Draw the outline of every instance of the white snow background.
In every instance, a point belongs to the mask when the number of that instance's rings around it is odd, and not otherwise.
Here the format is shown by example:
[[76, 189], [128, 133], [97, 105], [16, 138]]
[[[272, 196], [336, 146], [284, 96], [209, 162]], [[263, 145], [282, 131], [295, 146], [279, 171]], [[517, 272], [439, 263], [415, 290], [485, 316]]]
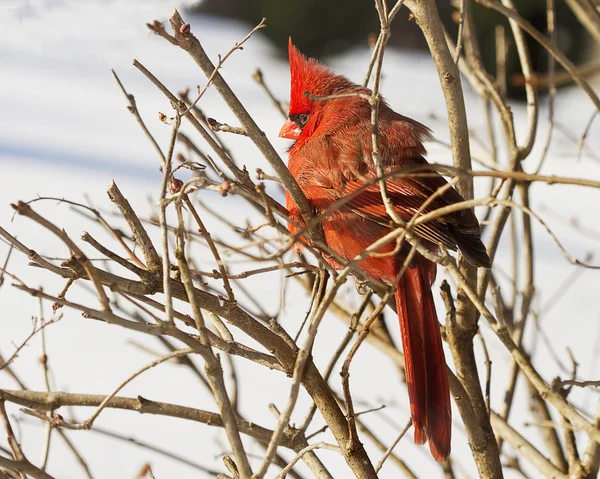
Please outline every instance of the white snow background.
[[[46, 195], [86, 202], [85, 195], [103, 212], [114, 210], [105, 192], [112, 178], [139, 213], [149, 214], [157, 199], [161, 177], [158, 158], [136, 123], [109, 71], [114, 68], [135, 100], [147, 124], [165, 151], [171, 129], [157, 120], [157, 112], [171, 113], [168, 101], [130, 63], [136, 57], [173, 91], [205, 83], [205, 78], [186, 53], [150, 33], [144, 23], [167, 20], [173, 7], [183, 7], [182, 2], [146, 1], [2, 0], [0, 7], [0, 224], [40, 254], [68, 256], [64, 245], [24, 217], [14, 217], [10, 203]], [[534, 222], [536, 301], [538, 309], [569, 287], [542, 319], [542, 326], [559, 359], [569, 366], [566, 350], [570, 348], [579, 364], [580, 378], [597, 379], [598, 344], [600, 311], [600, 273], [577, 269], [566, 261], [543, 228]], [[158, 350], [152, 338], [83, 318], [75, 311], [64, 309], [64, 319], [45, 330], [54, 390], [105, 394], [154, 357], [132, 345], [132, 341]], [[105, 409], [95, 424], [144, 441], [210, 468], [224, 471], [219, 454], [229, 450], [222, 430], [190, 421]], [[250, 76], [260, 66], [269, 85], [280, 99], [288, 99], [288, 64], [258, 33], [222, 67], [222, 74], [283, 156], [290, 142], [276, 138], [282, 119]], [[443, 98], [434, 66], [428, 54], [388, 51], [385, 58], [383, 91], [393, 108], [430, 126], [439, 138], [448, 140]], [[581, 259], [588, 253], [596, 254], [592, 263], [600, 263], [599, 191], [577, 187], [537, 184], [531, 188], [532, 203], [571, 254]], [[351, 385], [359, 410], [386, 404], [384, 411], [371, 413], [370, 424], [389, 444], [408, 419], [407, 393], [390, 361], [365, 344], [351, 369]], [[151, 462], [156, 478], [209, 477], [204, 473], [152, 451], [89, 432], [67, 431], [97, 478], [133, 478], [144, 462]], [[144, 373], [119, 393], [215, 411], [215, 404], [186, 368], [168, 363]], [[280, 373], [268, 372], [243, 360], [236, 360], [240, 383], [241, 411], [262, 426], [272, 428], [276, 422], [266, 407], [272, 401], [282, 410], [288, 397], [290, 380]], [[9, 279], [0, 289], [0, 352], [7, 358], [32, 329], [31, 317], [39, 314], [37, 301], [11, 287]], [[587, 154], [578, 162], [576, 144], [557, 131], [542, 173], [600, 179], [600, 162]], [[213, 59], [227, 51], [251, 29], [227, 20], [186, 15], [186, 19]], [[557, 120], [579, 137], [594, 110], [584, 93], [574, 88], [561, 91], [557, 99]], [[35, 202], [34, 207], [77, 239], [85, 230], [100, 234], [100, 229], [56, 201]], [[44, 390], [39, 335], [21, 352], [12, 366], [31, 390]], [[483, 320], [480, 324], [493, 359], [492, 408], [500, 407], [510, 358]], [[34, 463], [41, 457], [44, 431], [37, 421], [7, 405], [25, 452]], [[14, 251], [8, 269], [33, 287], [43, 286], [50, 294], [57, 294], [64, 284], [53, 275], [27, 266], [27, 258]], [[413, 446], [410, 432], [395, 450], [420, 477], [442, 477], [441, 469], [430, 460], [428, 449]], [[84, 477], [80, 466], [55, 433], [47, 472], [58, 479]], [[347, 328], [330, 316], [323, 322], [315, 347], [315, 362], [322, 369]], [[246, 203], [237, 198], [201, 192], [202, 198], [242, 226], [247, 218], [258, 221]], [[358, 82], [362, 81], [370, 53], [365, 45], [327, 63]], [[286, 307], [279, 320], [290, 331], [295, 333], [308, 305], [302, 291], [289, 281]], [[280, 276], [276, 273], [243, 283], [273, 313], [277, 311]], [[456, 410], [453, 450], [458, 478], [477, 475]], [[259, 166], [269, 173], [269, 167], [247, 138], [223, 137], [251, 173]], [[525, 384], [520, 380], [510, 423], [536, 444], [541, 444], [536, 430], [522, 425], [528, 417]], [[235, 119], [212, 88], [199, 104], [203, 110], [220, 121], [236, 125]], [[486, 138], [481, 101], [466, 88], [470, 128]], [[534, 362], [548, 382], [560, 370], [546, 346], [539, 342]], [[327, 451], [318, 453], [337, 478], [351, 477], [342, 458]], [[575, 390], [569, 398], [592, 413], [596, 409], [597, 393]], [[495, 262], [499, 269], [511, 272], [510, 244], [503, 242]], [[449, 151], [432, 143], [429, 160], [450, 163]], [[596, 122], [587, 139], [590, 152], [600, 148], [600, 122]], [[304, 392], [292, 420], [301, 421], [310, 403]], [[523, 106], [515, 103], [513, 110], [523, 137], [526, 123]], [[263, 449], [246, 440], [254, 465], [259, 464]], [[207, 218], [207, 227], [217, 236], [227, 234], [219, 222]], [[84, 420], [92, 409], [79, 408], [60, 412]], [[523, 168], [534, 169], [542, 152], [539, 144]], [[18, 388], [6, 372], [0, 373], [0, 388]], [[386, 463], [380, 477], [398, 477], [393, 463]], [[81, 287], [69, 293], [94, 304]], [[367, 442], [369, 453], [375, 464], [382, 454]], [[488, 180], [477, 180], [477, 193], [485, 194]], [[546, 107], [540, 113], [540, 130], [546, 129]], [[389, 326], [398, 339], [396, 320], [389, 314]], [[586, 234], [573, 230], [573, 219], [581, 224]], [[341, 391], [338, 375], [330, 380], [335, 390]], [[0, 242], [0, 258], [5, 259], [8, 247]], [[51, 316], [50, 302], [44, 302], [44, 315]], [[324, 424], [318, 417], [309, 432]], [[482, 378], [486, 372], [478, 350]], [[527, 339], [532, 338], [532, 323], [528, 326]], [[186, 126], [185, 131], [195, 139], [195, 133]], [[0, 445], [8, 447], [3, 432]], [[334, 441], [327, 432], [321, 439]], [[575, 282], [568, 279], [580, 270]]]

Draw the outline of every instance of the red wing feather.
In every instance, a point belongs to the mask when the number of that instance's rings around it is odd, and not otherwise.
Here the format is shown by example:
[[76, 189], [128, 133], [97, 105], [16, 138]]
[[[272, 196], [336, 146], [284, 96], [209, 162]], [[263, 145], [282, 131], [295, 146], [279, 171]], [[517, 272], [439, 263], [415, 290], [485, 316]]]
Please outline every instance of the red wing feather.
[[[422, 215], [443, 206], [448, 206], [449, 202], [445, 200], [443, 195], [435, 199], [419, 214], [419, 209], [428, 196], [418, 189], [411, 180], [394, 180], [385, 182], [388, 196], [393, 204], [396, 212], [404, 221], [408, 222], [417, 214]], [[362, 216], [383, 226], [390, 227], [392, 223], [383, 203], [379, 185], [372, 185], [349, 200], [347, 206]], [[435, 244], [441, 243], [451, 250], [456, 250], [456, 242], [446, 225], [452, 222], [450, 217], [441, 217], [429, 222], [417, 225], [414, 230], [418, 235]], [[364, 183], [357, 181], [351, 181], [346, 184], [346, 194], [360, 190]]]

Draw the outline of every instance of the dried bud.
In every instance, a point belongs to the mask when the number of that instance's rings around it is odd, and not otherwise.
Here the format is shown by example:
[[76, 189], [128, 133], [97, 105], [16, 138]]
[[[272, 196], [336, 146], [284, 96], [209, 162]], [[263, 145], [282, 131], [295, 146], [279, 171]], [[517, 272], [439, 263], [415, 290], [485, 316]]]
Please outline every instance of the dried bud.
[[171, 193], [174, 194], [179, 193], [181, 189], [183, 186], [183, 181], [177, 178], [173, 178], [171, 181], [170, 186]]
[[454, 11], [453, 13], [452, 11], [451, 17], [454, 22], [458, 24], [461, 22], [461, 15], [459, 11]]
[[159, 30], [159, 29], [163, 28], [163, 27], [162, 23], [157, 20], [154, 20], [153, 23], [147, 23], [146, 25], [150, 30], [155, 31]]
[[230, 191], [231, 187], [231, 183], [227, 181], [224, 181], [220, 186], [220, 192], [223, 197], [227, 196], [227, 193]]
[[141, 468], [136, 477], [136, 479], [140, 479], [145, 477], [151, 473], [151, 467], [149, 463], [145, 463]]
[[42, 354], [39, 360], [41, 364], [45, 366], [48, 362], [48, 358], [47, 354]]
[[235, 477], [239, 476], [239, 472], [237, 466], [233, 460], [230, 456], [227, 455], [223, 457], [223, 461], [225, 465], [231, 474], [235, 475], [233, 476]]
[[252, 77], [255, 81], [259, 83], [263, 83], [263, 76], [262, 72], [258, 67], [252, 76]]
[[52, 305], [52, 309], [53, 311], [57, 311], [59, 309], [63, 307], [63, 305], [57, 302], [54, 302]]
[[189, 87], [186, 87], [186, 88], [178, 92], [179, 97], [184, 100], [187, 100], [189, 95], [190, 90]]
[[181, 153], [177, 153], [176, 155], [176, 159], [181, 162], [182, 162], [182, 163], [186, 161], [186, 159]]
[[372, 32], [372, 33], [369, 34], [367, 40], [369, 48], [373, 49], [375, 46], [377, 41], [378, 35]]
[[160, 112], [158, 112], [158, 116], [159, 120], [163, 122], [163, 123], [167, 123], [168, 119], [166, 115], [164, 113]]
[[412, 13], [410, 13], [408, 17], [408, 21], [415, 21], [416, 19], [415, 15]]
[[53, 419], [55, 419], [57, 421], [63, 421], [64, 419], [60, 414], [55, 412], [53, 415]]
[[181, 25], [179, 32], [183, 34], [188, 34], [190, 31], [190, 24], [186, 24], [188, 23]]

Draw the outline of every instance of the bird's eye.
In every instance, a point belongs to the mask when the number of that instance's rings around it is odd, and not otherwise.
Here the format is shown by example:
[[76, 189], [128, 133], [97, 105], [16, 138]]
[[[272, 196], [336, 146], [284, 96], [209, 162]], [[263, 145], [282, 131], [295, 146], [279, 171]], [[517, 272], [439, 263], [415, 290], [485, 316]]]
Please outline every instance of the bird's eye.
[[299, 122], [301, 127], [303, 127], [307, 122], [309, 118], [310, 117], [306, 114], [300, 114], [298, 117]]

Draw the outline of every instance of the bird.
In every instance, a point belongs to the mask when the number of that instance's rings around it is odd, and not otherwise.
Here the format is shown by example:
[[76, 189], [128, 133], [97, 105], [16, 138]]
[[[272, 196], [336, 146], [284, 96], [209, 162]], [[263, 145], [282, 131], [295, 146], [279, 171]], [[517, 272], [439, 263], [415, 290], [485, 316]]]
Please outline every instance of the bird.
[[[289, 115], [279, 133], [279, 137], [296, 140], [289, 149], [288, 168], [316, 214], [324, 213], [321, 223], [327, 247], [335, 254], [324, 257], [336, 268], [342, 267], [335, 258], [351, 261], [372, 244], [393, 230], [394, 226], [383, 201], [373, 154], [370, 89], [356, 84], [318, 61], [303, 55], [289, 39], [290, 90]], [[436, 274], [436, 264], [417, 252], [398, 281], [394, 292], [403, 347], [406, 378], [415, 443], [421, 445], [427, 443], [435, 461], [444, 462], [451, 452], [452, 415], [447, 368], [432, 289]], [[425, 142], [431, 138], [431, 131], [419, 122], [395, 112], [382, 97], [379, 105], [377, 127], [377, 141], [381, 166], [386, 175], [385, 190], [395, 213], [405, 222], [439, 208], [464, 201], [460, 194], [437, 172], [430, 170], [427, 176], [392, 175], [395, 170], [412, 167], [427, 168]], [[442, 245], [449, 250], [460, 250], [466, 260], [477, 267], [490, 268], [491, 262], [481, 238], [480, 224], [472, 209], [462, 209], [413, 226], [412, 232], [426, 248], [436, 253]], [[359, 262], [357, 267], [374, 278], [392, 284], [401, 271], [410, 249], [410, 244], [397, 248], [393, 240]], [[290, 193], [286, 191], [286, 207], [289, 213], [288, 230], [297, 235], [304, 225], [302, 216]]]

